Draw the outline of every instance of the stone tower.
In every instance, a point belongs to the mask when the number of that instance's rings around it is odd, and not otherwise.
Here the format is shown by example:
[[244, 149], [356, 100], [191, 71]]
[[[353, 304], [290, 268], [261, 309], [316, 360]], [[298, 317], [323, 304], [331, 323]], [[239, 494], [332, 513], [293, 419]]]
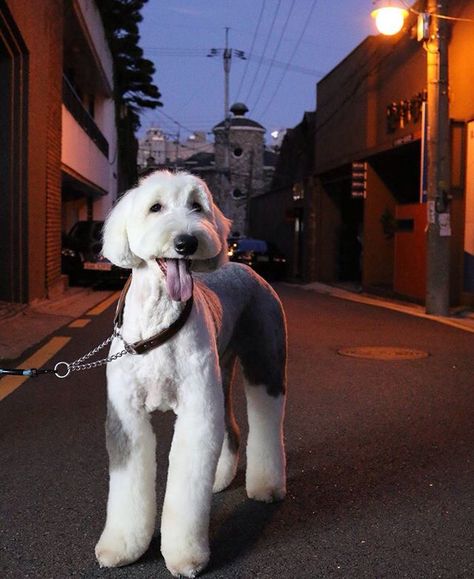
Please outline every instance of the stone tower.
[[215, 182], [213, 186], [213, 192], [219, 206], [225, 215], [233, 221], [232, 233], [246, 236], [248, 227], [248, 209], [249, 199], [264, 192], [264, 127], [258, 123], [244, 116], [249, 111], [244, 103], [235, 103], [230, 110], [232, 115], [214, 127], [213, 131], [215, 138]]

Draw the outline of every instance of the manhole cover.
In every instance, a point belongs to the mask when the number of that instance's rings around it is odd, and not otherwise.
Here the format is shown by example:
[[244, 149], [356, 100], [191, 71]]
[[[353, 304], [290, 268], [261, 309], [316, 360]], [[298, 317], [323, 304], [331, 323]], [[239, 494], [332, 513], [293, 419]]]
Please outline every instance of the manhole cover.
[[361, 347], [349, 347], [338, 349], [338, 354], [345, 356], [368, 359], [387, 360], [411, 360], [429, 357], [429, 353], [425, 351], [408, 348], [399, 347], [377, 346], [363, 346]]

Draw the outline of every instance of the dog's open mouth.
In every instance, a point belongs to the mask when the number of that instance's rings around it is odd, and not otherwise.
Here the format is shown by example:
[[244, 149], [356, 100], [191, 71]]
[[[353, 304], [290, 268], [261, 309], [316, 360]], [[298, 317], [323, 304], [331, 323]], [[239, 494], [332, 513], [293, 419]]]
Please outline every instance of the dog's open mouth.
[[190, 299], [193, 293], [193, 281], [190, 272], [190, 260], [183, 259], [161, 258], [156, 260], [165, 277], [167, 290], [172, 300], [177, 301], [186, 301]]

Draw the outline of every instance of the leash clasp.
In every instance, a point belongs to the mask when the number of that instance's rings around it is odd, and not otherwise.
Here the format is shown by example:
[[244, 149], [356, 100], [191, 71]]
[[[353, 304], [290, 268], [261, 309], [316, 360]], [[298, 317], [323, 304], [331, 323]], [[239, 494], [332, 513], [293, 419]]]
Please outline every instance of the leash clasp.
[[[57, 377], [61, 379], [65, 378], [69, 375], [71, 371], [71, 367], [69, 363], [62, 361], [57, 363], [54, 367], [54, 373]], [[65, 368], [64, 368], [61, 373], [60, 367], [65, 366]]]

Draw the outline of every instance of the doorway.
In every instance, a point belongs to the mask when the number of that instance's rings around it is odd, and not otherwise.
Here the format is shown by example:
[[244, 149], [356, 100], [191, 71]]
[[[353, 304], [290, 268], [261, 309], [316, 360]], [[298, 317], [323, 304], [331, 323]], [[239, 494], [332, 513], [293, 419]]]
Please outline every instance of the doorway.
[[27, 50], [20, 33], [6, 5], [3, 2], [0, 6], [0, 83], [0, 173], [0, 192], [2, 203], [0, 210], [0, 261], [3, 270], [0, 279], [0, 300], [11, 302], [24, 302], [28, 301], [27, 198], [27, 87], [28, 62]]

